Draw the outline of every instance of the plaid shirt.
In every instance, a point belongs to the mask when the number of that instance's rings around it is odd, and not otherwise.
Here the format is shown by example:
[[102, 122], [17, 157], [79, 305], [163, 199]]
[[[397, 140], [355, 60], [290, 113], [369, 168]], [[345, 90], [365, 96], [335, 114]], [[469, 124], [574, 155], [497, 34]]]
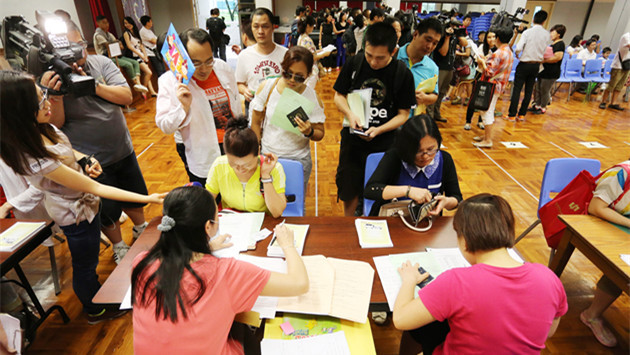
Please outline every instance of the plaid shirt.
[[[504, 45], [491, 54], [486, 63], [487, 67], [482, 78], [483, 81], [489, 81], [496, 84], [495, 93], [498, 94], [502, 94], [504, 89], [508, 82], [513, 62], [513, 54], [508, 45]], [[492, 79], [491, 78], [496, 76], [496, 78]]]

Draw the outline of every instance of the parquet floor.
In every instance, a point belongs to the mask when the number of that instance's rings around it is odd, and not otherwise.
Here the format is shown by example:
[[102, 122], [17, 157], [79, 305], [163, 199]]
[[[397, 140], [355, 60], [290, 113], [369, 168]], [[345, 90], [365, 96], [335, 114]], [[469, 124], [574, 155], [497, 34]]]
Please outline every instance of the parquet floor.
[[[510, 202], [516, 215], [517, 235], [536, 219], [537, 199], [545, 163], [549, 159], [561, 157], [583, 157], [599, 159], [605, 168], [630, 157], [630, 109], [625, 102], [626, 113], [598, 109], [596, 102], [583, 102], [583, 95], [575, 94], [567, 105], [566, 89], [558, 92], [547, 114], [539, 116], [528, 115], [526, 123], [510, 123], [499, 120], [496, 124], [494, 149], [482, 151], [471, 145], [472, 136], [481, 132], [463, 130], [465, 107], [443, 104], [443, 114], [450, 122], [440, 125], [444, 144], [455, 160], [464, 198], [480, 192], [488, 192], [502, 195]], [[44, 323], [27, 354], [91, 354], [132, 353], [133, 347], [131, 315], [90, 327], [81, 315], [80, 305], [71, 288], [71, 265], [66, 243], [55, 246], [62, 280], [62, 293], [56, 297], [53, 292], [46, 249], [42, 247], [22, 264], [45, 306], [61, 304], [73, 320], [65, 326], [56, 314]], [[615, 349], [607, 349], [600, 345], [578, 318], [580, 312], [591, 302], [593, 286], [601, 275], [600, 271], [577, 251], [570, 261], [562, 277], [568, 297], [569, 312], [562, 320], [555, 336], [547, 341], [547, 349], [542, 353], [565, 354], [587, 353], [592, 354], [628, 354], [630, 297], [622, 295], [605, 314], [618, 336], [620, 343]], [[145, 102], [136, 100], [137, 111], [126, 116], [141, 167], [150, 192], [168, 191], [187, 182], [183, 166], [176, 153], [173, 138], [162, 133], [154, 124], [155, 98]], [[334, 178], [338, 159], [341, 116], [334, 107], [332, 86], [337, 73], [331, 73], [318, 84], [318, 90], [323, 100], [327, 117], [325, 138], [317, 144], [317, 179], [313, 173], [307, 195], [307, 215], [342, 215], [342, 205], [337, 202]], [[547, 263], [549, 251], [539, 226], [516, 246], [529, 262]], [[389, 322], [384, 326], [371, 325], [378, 354], [397, 354], [400, 334]], [[98, 271], [102, 282], [115, 267], [110, 248], [102, 251]], [[529, 149], [506, 149], [499, 141], [520, 141]], [[580, 144], [581, 141], [596, 141], [608, 147], [604, 149], [589, 149]], [[160, 206], [150, 206], [144, 210], [148, 219], [160, 215]], [[123, 227], [124, 239], [131, 242], [131, 225], [128, 221]], [[497, 106], [499, 110], [507, 110], [509, 97], [505, 95]], [[314, 184], [317, 180], [317, 204]]]

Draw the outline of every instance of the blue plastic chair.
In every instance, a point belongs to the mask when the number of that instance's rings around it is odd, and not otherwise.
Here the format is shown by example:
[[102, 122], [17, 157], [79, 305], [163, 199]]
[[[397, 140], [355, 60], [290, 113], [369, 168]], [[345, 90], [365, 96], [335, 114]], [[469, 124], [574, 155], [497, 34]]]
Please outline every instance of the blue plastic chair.
[[282, 215], [284, 217], [304, 216], [305, 209], [304, 204], [305, 193], [304, 190], [304, 175], [303, 166], [301, 162], [285, 159], [278, 159], [278, 161], [283, 167], [286, 177], [286, 182], [285, 195], [288, 201], [285, 209]]
[[509, 82], [513, 82], [514, 81], [515, 73], [517, 67], [520, 61], [519, 60], [517, 57], [513, 57], [513, 62], [509, 76]]
[[[601, 59], [593, 59], [587, 61], [585, 65], [584, 70], [583, 76], [586, 81], [587, 79], [589, 83], [596, 82], [602, 82], [602, 69], [604, 65]], [[591, 93], [589, 89], [586, 99], [590, 102], [590, 97]]]
[[604, 67], [602, 73], [602, 82], [609, 82], [611, 77], [611, 68], [613, 60], [612, 59], [608, 59], [604, 64]]
[[590, 81], [582, 76], [582, 69], [583, 67], [581, 59], [574, 58], [568, 60], [566, 67], [565, 74], [565, 79], [569, 80], [569, 92], [567, 96], [567, 103], [569, 101], [571, 94], [573, 83], [584, 83]]
[[563, 57], [561, 65], [561, 72], [560, 77], [556, 80], [555, 87], [555, 88], [551, 95], [554, 96], [555, 94], [559, 89], [563, 83], [571, 83], [570, 79], [566, 79], [565, 77], [566, 67], [569, 57], [568, 53], [566, 51], [563, 56]]
[[[515, 240], [515, 244], [523, 238], [541, 222], [538, 214], [538, 210], [547, 203], [552, 200], [551, 193], [558, 193], [583, 170], [587, 170], [591, 175], [596, 176], [600, 173], [601, 164], [598, 160], [581, 158], [559, 158], [549, 160], [546, 165], [542, 181], [537, 212], [538, 219], [534, 222]], [[554, 252], [551, 253], [550, 260]]]
[[[380, 161], [384, 155], [384, 152], [380, 152], [378, 153], [373, 153], [369, 155], [366, 160], [366, 164], [364, 178], [364, 189]], [[370, 199], [364, 198], [363, 205], [363, 215], [368, 216], [375, 201]]]

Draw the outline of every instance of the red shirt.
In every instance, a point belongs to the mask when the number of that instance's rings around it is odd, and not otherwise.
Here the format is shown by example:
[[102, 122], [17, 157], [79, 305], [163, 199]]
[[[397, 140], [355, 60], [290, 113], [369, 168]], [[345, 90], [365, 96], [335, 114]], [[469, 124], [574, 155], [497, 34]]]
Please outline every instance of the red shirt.
[[218, 142], [222, 144], [226, 125], [229, 119], [233, 117], [230, 106], [230, 100], [227, 92], [221, 85], [215, 72], [213, 70], [209, 77], [204, 81], [200, 81], [193, 77], [198, 86], [203, 89], [210, 103], [214, 117], [215, 125], [217, 132]]
[[[250, 310], [270, 277], [270, 271], [259, 268], [251, 264], [230, 258], [219, 259], [211, 255], [207, 255], [190, 265], [207, 286], [205, 292], [197, 303], [187, 308], [187, 320], [178, 312], [177, 323], [155, 317], [155, 299], [146, 307], [140, 307], [136, 302], [133, 311], [134, 353], [138, 355], [145, 354], [153, 355], [162, 354], [243, 354], [243, 349], [239, 342], [227, 337], [236, 314]], [[199, 285], [191, 272], [185, 271], [180, 283], [183, 296], [194, 300]], [[160, 266], [158, 261], [147, 267], [145, 275], [151, 275]], [[146, 256], [147, 252], [142, 252], [134, 260], [134, 267]], [[139, 290], [144, 287], [141, 279]]]

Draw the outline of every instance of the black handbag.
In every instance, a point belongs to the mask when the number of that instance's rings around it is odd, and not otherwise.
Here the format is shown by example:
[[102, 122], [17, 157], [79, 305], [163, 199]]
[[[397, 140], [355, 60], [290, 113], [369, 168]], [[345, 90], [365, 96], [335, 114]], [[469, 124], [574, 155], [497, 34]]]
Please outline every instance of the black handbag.
[[630, 59], [622, 60], [620, 53], [619, 51], [618, 53], [619, 59], [621, 64], [622, 70], [630, 70]]
[[488, 110], [494, 94], [496, 84], [492, 83], [491, 80], [495, 79], [497, 76], [491, 78], [487, 81], [478, 80], [475, 85], [472, 96], [470, 100], [473, 108], [482, 111], [486, 111]]

